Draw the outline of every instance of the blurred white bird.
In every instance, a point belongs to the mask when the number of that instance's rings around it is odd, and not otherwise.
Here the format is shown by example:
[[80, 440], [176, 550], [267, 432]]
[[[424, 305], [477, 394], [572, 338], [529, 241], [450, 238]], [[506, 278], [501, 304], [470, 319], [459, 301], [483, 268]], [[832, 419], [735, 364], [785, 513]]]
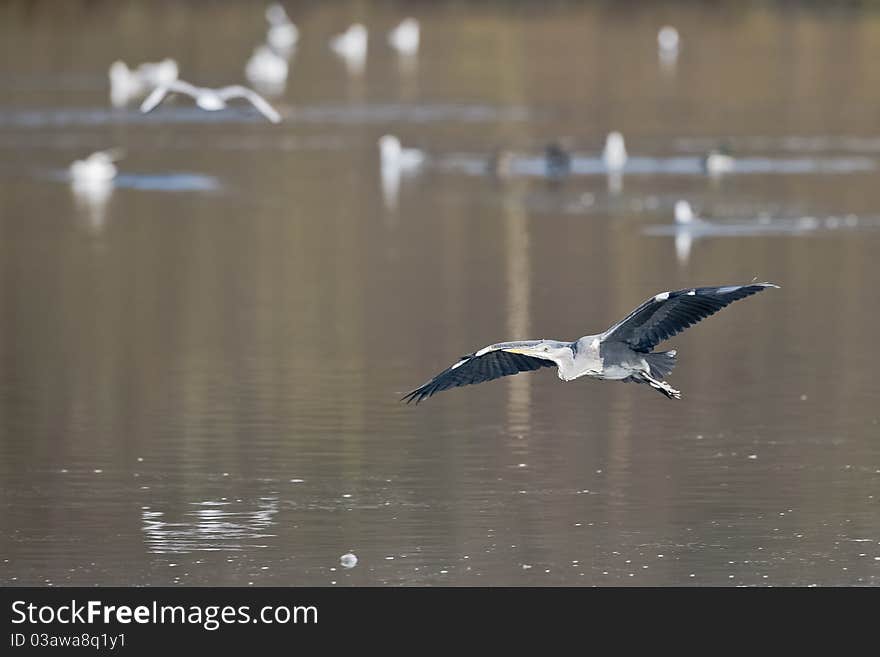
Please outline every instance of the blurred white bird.
[[110, 149], [96, 152], [81, 160], [74, 161], [69, 168], [71, 182], [83, 184], [110, 182], [117, 174], [117, 169], [114, 162], [120, 160], [124, 152], [120, 149]]
[[719, 176], [733, 171], [735, 167], [735, 160], [727, 148], [722, 146], [720, 149], [713, 149], [704, 157], [702, 162], [703, 168], [710, 176]]
[[345, 60], [350, 73], [358, 74], [363, 71], [367, 51], [368, 35], [367, 29], [361, 24], [353, 24], [343, 33], [334, 37], [330, 41], [330, 47], [336, 54]]
[[179, 71], [177, 62], [173, 59], [167, 58], [159, 62], [155, 63], [144, 63], [139, 66], [137, 70], [142, 79], [149, 85], [154, 87], [170, 83], [178, 79]]
[[389, 32], [388, 37], [388, 41], [390, 45], [403, 55], [412, 55], [416, 54], [419, 48], [420, 40], [420, 26], [418, 20], [411, 18], [405, 18], [399, 25]]
[[659, 51], [665, 54], [677, 54], [679, 49], [680, 41], [679, 33], [675, 27], [667, 26], [661, 28], [658, 32], [657, 38]]
[[159, 85], [168, 84], [177, 79], [178, 75], [178, 66], [175, 60], [167, 58], [159, 62], [153, 63], [144, 63], [135, 69], [131, 69], [123, 62], [117, 60], [111, 64], [109, 71], [111, 103], [115, 107], [122, 107], [131, 100], [141, 97]]
[[410, 174], [416, 172], [426, 160], [426, 155], [419, 149], [404, 149], [397, 137], [390, 135], [384, 135], [378, 141], [380, 152], [380, 175], [385, 206], [390, 210], [396, 210], [398, 203], [398, 198], [401, 179], [404, 174]]
[[694, 213], [692, 208], [689, 202], [685, 200], [678, 200], [675, 205], [674, 210], [674, 216], [676, 224], [681, 225], [694, 225], [698, 223], [702, 223], [702, 220], [698, 219]]
[[261, 45], [256, 48], [245, 66], [245, 74], [247, 79], [261, 91], [268, 93], [283, 93], [289, 70], [288, 61], [267, 45]]
[[291, 22], [283, 6], [278, 3], [273, 3], [267, 7], [265, 14], [267, 20], [269, 24], [267, 35], [267, 43], [277, 52], [283, 55], [288, 55], [299, 39], [299, 32], [296, 25]]
[[181, 80], [176, 80], [170, 84], [157, 87], [144, 101], [140, 108], [141, 112], [146, 113], [151, 111], [157, 106], [171, 93], [179, 93], [187, 95], [193, 98], [197, 106], [207, 111], [214, 111], [221, 110], [227, 107], [227, 101], [237, 98], [243, 98], [248, 101], [271, 122], [278, 124], [281, 120], [281, 116], [264, 98], [249, 88], [238, 85], [229, 86], [216, 89], [197, 87]]
[[619, 132], [614, 131], [607, 135], [605, 145], [603, 152], [603, 160], [607, 170], [610, 172], [620, 172], [624, 167], [628, 158], [623, 135]]
[[409, 171], [417, 169], [425, 162], [426, 156], [421, 150], [409, 148], [403, 148], [399, 139], [392, 135], [385, 135], [380, 138], [378, 142], [380, 150], [381, 165], [383, 168], [392, 167], [400, 170]]
[[679, 199], [674, 206], [674, 216], [676, 227], [674, 242], [676, 255], [680, 264], [685, 264], [689, 259], [693, 244], [702, 233], [701, 227], [707, 227], [708, 223], [697, 217], [688, 201]]

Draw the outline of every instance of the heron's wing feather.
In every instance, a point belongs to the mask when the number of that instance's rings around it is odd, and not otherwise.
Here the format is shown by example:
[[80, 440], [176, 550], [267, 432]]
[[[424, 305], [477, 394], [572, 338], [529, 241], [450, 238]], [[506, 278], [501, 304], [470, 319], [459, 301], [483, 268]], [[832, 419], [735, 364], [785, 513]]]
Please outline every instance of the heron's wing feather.
[[249, 88], [239, 85], [235, 85], [218, 89], [218, 94], [225, 100], [237, 97], [243, 97], [252, 103], [258, 111], [273, 123], [278, 123], [282, 120], [280, 114], [261, 96]]
[[649, 351], [661, 342], [679, 333], [737, 300], [742, 299], [770, 287], [779, 287], [771, 283], [756, 283], [748, 285], [692, 288], [662, 293], [650, 298], [603, 334], [602, 341], [616, 341], [625, 343], [636, 351]]
[[557, 365], [554, 361], [507, 351], [501, 347], [491, 350], [482, 350], [465, 356], [458, 362], [418, 388], [406, 394], [402, 399], [409, 403], [414, 401], [418, 403], [424, 399], [438, 392], [456, 387], [484, 382], [519, 373]]

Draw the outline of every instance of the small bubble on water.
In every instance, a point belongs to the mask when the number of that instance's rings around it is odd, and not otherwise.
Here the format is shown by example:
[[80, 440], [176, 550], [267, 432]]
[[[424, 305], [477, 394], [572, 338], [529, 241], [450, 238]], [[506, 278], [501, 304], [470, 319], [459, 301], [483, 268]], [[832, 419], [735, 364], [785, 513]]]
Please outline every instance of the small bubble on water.
[[800, 397], [800, 400], [803, 401], [807, 401], [808, 397], [806, 394], [802, 394]]
[[303, 483], [304, 481], [303, 479], [299, 479], [295, 478], [288, 481], [291, 483]]
[[103, 470], [101, 469], [95, 469], [92, 471], [96, 474], [100, 474], [103, 473]]
[[352, 568], [356, 566], [358, 562], [358, 559], [356, 555], [352, 553], [346, 553], [340, 557], [340, 564], [345, 568]]
[[527, 570], [532, 568], [532, 565], [526, 564], [522, 564], [522, 568], [523, 570]]
[[342, 497], [347, 499], [352, 497], [352, 494], [343, 494]]

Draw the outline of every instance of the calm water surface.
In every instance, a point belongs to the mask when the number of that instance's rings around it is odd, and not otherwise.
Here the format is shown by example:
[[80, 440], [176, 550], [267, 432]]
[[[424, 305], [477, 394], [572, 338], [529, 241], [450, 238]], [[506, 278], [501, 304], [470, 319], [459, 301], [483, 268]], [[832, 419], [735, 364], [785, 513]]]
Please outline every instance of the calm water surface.
[[[880, 388], [878, 384], [879, 186], [880, 13], [725, 5], [668, 9], [577, 6], [339, 3], [288, 7], [302, 34], [285, 91], [273, 100], [286, 121], [273, 127], [245, 106], [209, 115], [180, 100], [146, 116], [109, 106], [106, 69], [116, 57], [134, 63], [176, 56], [184, 78], [202, 84], [237, 83], [265, 28], [260, 9], [233, 3], [11, 3], [0, 8], [0, 582], [6, 585], [877, 585], [880, 581]], [[732, 307], [668, 343], [681, 351], [671, 382], [685, 397], [673, 403], [645, 387], [588, 381], [563, 384], [548, 370], [444, 394], [417, 407], [401, 405], [398, 397], [475, 347], [510, 338], [574, 338], [604, 329], [649, 295], [685, 286], [748, 281], [757, 277], [783, 286]], [[672, 206], [683, 197], [709, 219], [770, 223], [806, 220], [807, 230], [708, 233], [677, 252], [676, 235], [645, 229], [672, 222]], [[126, 149], [115, 186], [95, 195], [70, 188], [64, 173], [72, 160], [110, 145]], [[380, 178], [376, 139], [389, 131], [432, 157], [422, 172], [388, 184]], [[354, 19], [372, 29], [364, 75], [352, 78], [325, 43]], [[415, 64], [398, 62], [383, 33], [410, 11], [422, 20], [422, 49]], [[558, 138], [576, 154], [574, 175], [555, 183], [533, 174], [544, 144]], [[612, 182], [594, 165], [607, 131], [623, 131], [634, 167]], [[699, 157], [724, 142], [742, 159], [738, 170], [716, 182], [701, 174]], [[675, 66], [658, 62], [655, 34], [668, 21], [679, 27], [684, 45]], [[523, 168], [507, 180], [483, 175], [484, 161], [500, 148], [512, 149]], [[360, 560], [351, 570], [338, 562], [349, 551]]]

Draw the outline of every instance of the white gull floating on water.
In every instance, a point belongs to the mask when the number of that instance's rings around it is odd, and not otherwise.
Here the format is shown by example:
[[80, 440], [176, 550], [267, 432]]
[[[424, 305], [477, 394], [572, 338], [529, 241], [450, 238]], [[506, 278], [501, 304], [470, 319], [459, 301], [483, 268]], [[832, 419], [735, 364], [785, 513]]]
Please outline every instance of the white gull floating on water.
[[245, 66], [245, 74], [248, 80], [262, 91], [270, 93], [282, 93], [288, 76], [289, 68], [288, 61], [271, 47], [266, 45], [262, 45], [257, 47]]
[[100, 231], [105, 222], [106, 208], [113, 191], [113, 181], [117, 174], [117, 168], [114, 163], [122, 157], [123, 153], [121, 149], [110, 149], [93, 153], [85, 158], [72, 163], [68, 169], [71, 188], [79, 208], [93, 231]]
[[703, 158], [702, 163], [703, 167], [707, 174], [714, 177], [735, 171], [735, 160], [727, 148], [723, 147], [721, 148], [713, 149]]
[[385, 205], [390, 210], [397, 210], [400, 183], [403, 174], [410, 174], [415, 172], [423, 165], [427, 158], [421, 150], [402, 147], [399, 139], [392, 135], [384, 135], [378, 141], [380, 153], [380, 177]]
[[381, 163], [382, 167], [394, 167], [403, 170], [413, 170], [421, 166], [424, 162], [426, 158], [424, 153], [420, 149], [407, 148], [403, 148], [399, 139], [392, 135], [384, 135], [379, 140]]
[[216, 111], [226, 108], [228, 101], [237, 98], [243, 98], [248, 101], [271, 122], [278, 124], [281, 120], [281, 116], [264, 98], [252, 90], [243, 86], [236, 85], [215, 89], [195, 86], [181, 80], [176, 80], [170, 84], [157, 87], [143, 102], [140, 109], [144, 113], [150, 112], [164, 100], [170, 93], [179, 93], [187, 95], [193, 98], [197, 106], [207, 111]]
[[659, 30], [657, 37], [659, 51], [663, 54], [670, 55], [675, 55], [679, 52], [680, 40], [678, 30], [672, 26], [666, 25]]
[[299, 37], [299, 32], [297, 27], [290, 19], [283, 6], [278, 3], [274, 3], [267, 7], [265, 15], [269, 25], [266, 41], [277, 52], [281, 54], [287, 54], [297, 44]]
[[389, 32], [388, 37], [388, 43], [402, 55], [413, 55], [417, 53], [420, 45], [420, 25], [417, 19], [411, 18], [405, 18], [399, 25]]
[[69, 168], [70, 180], [75, 184], [104, 183], [113, 180], [118, 172], [114, 162], [122, 158], [123, 152], [119, 149], [110, 149], [96, 152], [81, 160], [74, 161]]
[[674, 209], [674, 217], [677, 225], [685, 225], [694, 226], [705, 223], [704, 221], [696, 216], [689, 202], [685, 200], [680, 200], [676, 202]]
[[603, 161], [608, 171], [612, 172], [621, 171], [624, 167], [627, 161], [628, 157], [623, 136], [620, 132], [615, 131], [607, 134], [605, 145], [603, 152]]
[[361, 24], [357, 23], [352, 25], [343, 33], [334, 37], [330, 41], [330, 47], [337, 55], [345, 60], [349, 73], [354, 74], [360, 74], [364, 69], [367, 51], [368, 37], [367, 29]]

